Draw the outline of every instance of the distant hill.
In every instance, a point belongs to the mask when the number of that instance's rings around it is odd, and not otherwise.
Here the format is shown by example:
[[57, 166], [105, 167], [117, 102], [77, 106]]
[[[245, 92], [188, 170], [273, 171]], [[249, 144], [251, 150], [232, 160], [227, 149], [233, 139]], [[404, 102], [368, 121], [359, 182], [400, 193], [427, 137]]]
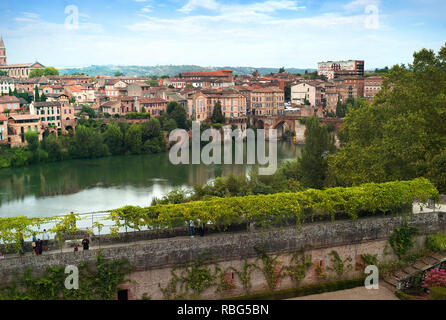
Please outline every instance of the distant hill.
[[[127, 76], [160, 76], [164, 75], [173, 76], [183, 72], [206, 71], [212, 71], [227, 68], [233, 70], [235, 75], [250, 75], [257, 70], [262, 75], [278, 72], [279, 68], [265, 68], [243, 67], [232, 67], [228, 66], [222, 67], [203, 67], [195, 65], [173, 65], [151, 66], [133, 66], [97, 65], [93, 65], [89, 67], [77, 68], [65, 68], [59, 69], [60, 75], [69, 75], [75, 73], [83, 73], [90, 76], [104, 75], [107, 76], [114, 76], [115, 72], [120, 72]], [[309, 69], [287, 68], [284, 71], [291, 73], [305, 73], [305, 70], [312, 72], [316, 71], [316, 69]]]

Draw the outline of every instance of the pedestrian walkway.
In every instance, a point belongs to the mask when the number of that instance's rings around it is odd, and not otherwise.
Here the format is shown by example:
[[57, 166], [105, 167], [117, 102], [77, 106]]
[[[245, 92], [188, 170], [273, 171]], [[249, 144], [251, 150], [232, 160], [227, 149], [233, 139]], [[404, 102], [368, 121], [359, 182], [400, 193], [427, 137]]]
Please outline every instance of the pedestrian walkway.
[[379, 289], [366, 289], [365, 286], [358, 287], [356, 288], [318, 294], [299, 297], [288, 299], [289, 300], [399, 300], [388, 287], [387, 287], [380, 282]]

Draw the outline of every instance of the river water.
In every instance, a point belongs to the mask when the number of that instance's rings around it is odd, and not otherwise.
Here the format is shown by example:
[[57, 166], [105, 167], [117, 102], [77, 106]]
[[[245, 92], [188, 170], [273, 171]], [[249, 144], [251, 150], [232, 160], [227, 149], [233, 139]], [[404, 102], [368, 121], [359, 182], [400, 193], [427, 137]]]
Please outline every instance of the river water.
[[[168, 153], [149, 155], [119, 156], [88, 160], [74, 160], [14, 169], [0, 169], [0, 217], [22, 216], [35, 217], [46, 217], [64, 214], [71, 212], [82, 213], [96, 212], [118, 208], [127, 205], [150, 206], [153, 197], [161, 197], [176, 187], [185, 188], [190, 188], [195, 184], [207, 183], [216, 177], [232, 174], [245, 174], [249, 171], [250, 165], [174, 165], [170, 163]], [[280, 140], [277, 145], [277, 157], [279, 165], [282, 161], [295, 159], [300, 153], [302, 147]]]

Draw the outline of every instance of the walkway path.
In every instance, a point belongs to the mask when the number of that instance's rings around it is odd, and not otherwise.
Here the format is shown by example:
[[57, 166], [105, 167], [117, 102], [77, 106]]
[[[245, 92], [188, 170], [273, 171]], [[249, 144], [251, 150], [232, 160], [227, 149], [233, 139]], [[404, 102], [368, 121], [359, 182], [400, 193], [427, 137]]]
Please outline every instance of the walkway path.
[[288, 299], [289, 300], [399, 300], [386, 286], [380, 283], [379, 289], [366, 289], [364, 286], [351, 289], [337, 291], [299, 297]]

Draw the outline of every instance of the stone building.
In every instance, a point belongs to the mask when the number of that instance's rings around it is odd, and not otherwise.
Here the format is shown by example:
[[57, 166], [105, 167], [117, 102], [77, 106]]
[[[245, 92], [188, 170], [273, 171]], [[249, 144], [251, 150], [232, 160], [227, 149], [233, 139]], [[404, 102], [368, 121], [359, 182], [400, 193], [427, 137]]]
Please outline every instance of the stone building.
[[284, 107], [284, 91], [278, 87], [267, 87], [263, 88], [257, 88], [251, 91], [251, 112], [256, 115], [279, 115], [283, 113]]
[[372, 102], [375, 96], [381, 89], [382, 81], [382, 77], [378, 76], [373, 76], [369, 77], [364, 78], [364, 97], [368, 99]]
[[26, 146], [27, 144], [25, 137], [26, 132], [32, 131], [37, 133], [39, 137], [39, 140], [42, 140], [42, 133], [40, 121], [39, 116], [30, 114], [11, 114], [8, 119], [8, 141], [11, 147], [22, 146]]

